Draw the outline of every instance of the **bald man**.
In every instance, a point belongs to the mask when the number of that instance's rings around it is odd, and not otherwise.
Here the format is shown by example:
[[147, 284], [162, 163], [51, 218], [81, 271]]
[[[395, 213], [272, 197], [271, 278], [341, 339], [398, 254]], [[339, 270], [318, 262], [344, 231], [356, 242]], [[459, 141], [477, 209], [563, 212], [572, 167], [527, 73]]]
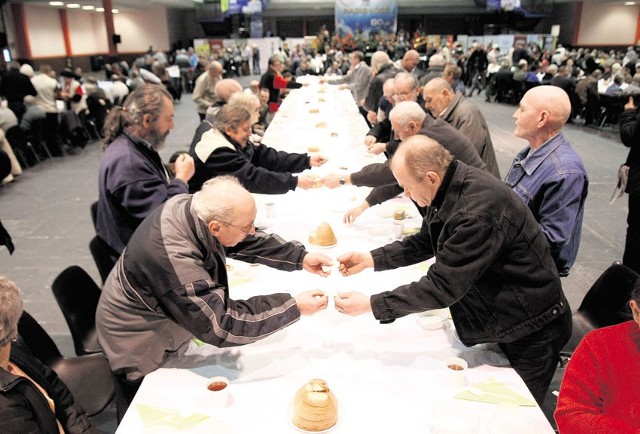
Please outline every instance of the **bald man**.
[[431, 111], [434, 117], [444, 120], [468, 138], [474, 146], [487, 167], [488, 171], [498, 178], [500, 178], [499, 170], [489, 130], [482, 112], [459, 91], [454, 91], [449, 82], [441, 76], [430, 80], [423, 88], [423, 98], [427, 109]]
[[584, 209], [588, 188], [588, 178], [580, 157], [573, 149], [561, 131], [571, 113], [571, 104], [565, 91], [555, 86], [538, 86], [528, 91], [520, 102], [519, 107], [513, 116], [516, 125], [515, 136], [526, 140], [530, 144], [517, 154], [504, 182], [515, 191], [531, 209], [550, 245], [553, 258], [560, 275], [567, 276], [576, 259], [580, 240]]
[[400, 60], [395, 62], [395, 67], [406, 72], [413, 73], [420, 60], [420, 56], [417, 50], [411, 49], [406, 52]]
[[[264, 294], [243, 300], [231, 299], [225, 257], [235, 257], [249, 263], [260, 263], [284, 271], [304, 270], [327, 277], [321, 266], [331, 265], [332, 259], [325, 255], [307, 252], [300, 242], [286, 242], [276, 235], [255, 231], [256, 206], [252, 196], [234, 177], [222, 176], [208, 181], [193, 196], [185, 194], [174, 197], [151, 213], [138, 228], [105, 285], [100, 297], [96, 325], [98, 340], [108, 359], [113, 372], [120, 376], [128, 395], [135, 390], [145, 375], [161, 367], [188, 368], [220, 362], [225, 353], [221, 348], [245, 345], [266, 337], [299, 320], [302, 315], [311, 315], [327, 307], [327, 296], [320, 290], [301, 291], [294, 295], [283, 293]], [[193, 336], [206, 344], [194, 343]]]

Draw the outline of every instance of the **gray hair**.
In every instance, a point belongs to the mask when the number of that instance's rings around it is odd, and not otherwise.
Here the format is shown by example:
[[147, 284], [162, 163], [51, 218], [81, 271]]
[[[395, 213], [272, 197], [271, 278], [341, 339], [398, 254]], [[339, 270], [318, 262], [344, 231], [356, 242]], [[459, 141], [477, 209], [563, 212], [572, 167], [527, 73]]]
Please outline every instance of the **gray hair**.
[[419, 87], [419, 82], [415, 74], [406, 72], [399, 72], [395, 77], [395, 83], [402, 82], [409, 82], [411, 89], [415, 89]]
[[[423, 179], [429, 171], [436, 172], [442, 177], [453, 160], [452, 155], [438, 142], [423, 135], [418, 134], [403, 141], [392, 159], [397, 160], [401, 157], [408, 172], [414, 179], [419, 180]], [[396, 163], [397, 161], [392, 161], [392, 165]]]
[[227, 78], [219, 81], [215, 84], [214, 89], [215, 96], [219, 99], [228, 102], [231, 96], [238, 92], [242, 92], [242, 87], [239, 82], [233, 79]]
[[5, 347], [10, 340], [16, 337], [17, 325], [23, 310], [23, 305], [22, 294], [20, 290], [13, 281], [9, 280], [6, 276], [0, 274], [0, 348]]
[[225, 104], [216, 115], [213, 126], [215, 128], [222, 132], [228, 127], [235, 131], [239, 128], [240, 124], [251, 120], [251, 113], [242, 106]]
[[230, 175], [224, 175], [210, 179], [204, 183], [199, 191], [193, 194], [192, 203], [193, 208], [198, 218], [208, 225], [212, 221], [216, 220], [226, 222], [233, 219], [234, 215], [234, 210], [230, 202], [220, 199], [234, 187], [238, 187], [243, 188], [238, 179]]
[[123, 132], [124, 128], [137, 127], [141, 127], [144, 114], [150, 114], [154, 120], [157, 119], [163, 107], [165, 97], [170, 101], [174, 101], [171, 95], [164, 87], [154, 84], [147, 84], [137, 88], [129, 94], [121, 106], [115, 106], [109, 113], [105, 121], [104, 131], [105, 141], [105, 146], [107, 146], [118, 136]]
[[387, 53], [383, 51], [376, 51], [371, 58], [371, 65], [372, 71], [377, 72], [386, 64], [391, 62], [391, 60]]

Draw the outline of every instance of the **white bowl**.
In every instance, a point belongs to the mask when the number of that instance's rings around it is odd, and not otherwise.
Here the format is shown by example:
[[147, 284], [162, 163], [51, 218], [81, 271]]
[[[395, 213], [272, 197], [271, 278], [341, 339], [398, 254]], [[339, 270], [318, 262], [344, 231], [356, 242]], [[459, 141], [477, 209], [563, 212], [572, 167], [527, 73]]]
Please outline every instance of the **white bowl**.
[[448, 317], [448, 309], [439, 309], [435, 310], [432, 310], [417, 314], [416, 319], [417, 323], [424, 329], [429, 330], [435, 330], [441, 328], [444, 324]]

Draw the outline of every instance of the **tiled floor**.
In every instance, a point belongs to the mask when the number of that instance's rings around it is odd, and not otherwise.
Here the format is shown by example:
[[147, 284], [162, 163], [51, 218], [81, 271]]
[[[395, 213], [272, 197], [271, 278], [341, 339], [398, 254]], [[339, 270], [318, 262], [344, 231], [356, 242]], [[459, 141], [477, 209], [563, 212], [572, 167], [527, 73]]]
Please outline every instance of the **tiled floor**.
[[[26, 171], [16, 182], [0, 188], [0, 218], [13, 238], [17, 250], [11, 257], [5, 248], [0, 248], [0, 273], [6, 274], [22, 288], [25, 296], [25, 307], [50, 333], [65, 354], [73, 355], [73, 348], [68, 328], [51, 292], [51, 282], [63, 269], [71, 265], [79, 265], [90, 273], [98, 283], [100, 278], [87, 246], [94, 233], [89, 210], [91, 203], [97, 199], [97, 170], [101, 153], [100, 143], [93, 143], [77, 154], [44, 162]], [[610, 206], [608, 202], [616, 181], [617, 168], [626, 158], [627, 150], [620, 142], [618, 133], [568, 125], [565, 132], [584, 161], [590, 178], [590, 187], [587, 201], [580, 254], [570, 276], [562, 282], [573, 309], [577, 308], [584, 294], [600, 273], [615, 260], [621, 259], [626, 227], [627, 201], [626, 195]], [[516, 107], [494, 103], [485, 103], [483, 95], [471, 98], [481, 109], [488, 121], [502, 176], [504, 176], [513, 157], [526, 143], [513, 137], [514, 124], [511, 116]], [[167, 146], [161, 153], [166, 160], [176, 150], [187, 149], [199, 120], [190, 94], [184, 94], [180, 103], [176, 104], [175, 128], [168, 137]], [[112, 408], [95, 421], [106, 433], [115, 431], [115, 414]], [[252, 77], [244, 77], [241, 81], [246, 86]]]

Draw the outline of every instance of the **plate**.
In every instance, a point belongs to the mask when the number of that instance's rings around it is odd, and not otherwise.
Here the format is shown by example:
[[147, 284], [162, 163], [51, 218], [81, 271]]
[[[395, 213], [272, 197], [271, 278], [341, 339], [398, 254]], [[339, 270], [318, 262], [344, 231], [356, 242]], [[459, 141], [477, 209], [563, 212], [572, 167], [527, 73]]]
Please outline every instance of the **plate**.
[[326, 433], [331, 431], [335, 428], [342, 422], [344, 414], [344, 410], [342, 404], [338, 401], [338, 412], [337, 421], [335, 425], [325, 430], [319, 431], [311, 431], [305, 430], [297, 426], [293, 422], [293, 414], [294, 406], [292, 401], [289, 406], [287, 414], [290, 425], [299, 432], [309, 434], [317, 434]]

